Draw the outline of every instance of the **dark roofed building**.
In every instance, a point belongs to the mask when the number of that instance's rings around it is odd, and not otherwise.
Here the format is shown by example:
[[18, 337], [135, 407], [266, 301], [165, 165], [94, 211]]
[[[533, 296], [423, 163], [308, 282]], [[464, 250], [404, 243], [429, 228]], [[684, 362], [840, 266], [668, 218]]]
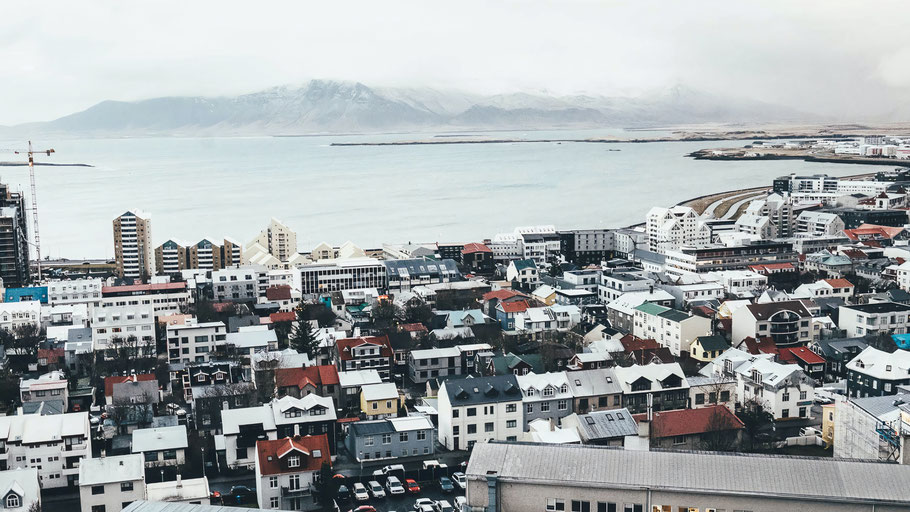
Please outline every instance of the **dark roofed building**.
[[434, 260], [430, 259], [403, 259], [384, 261], [388, 283], [389, 292], [407, 291], [416, 286], [420, 286], [457, 281], [462, 279], [455, 260], [449, 259]]
[[439, 442], [450, 450], [472, 449], [475, 443], [490, 440], [516, 441], [523, 430], [524, 410], [522, 403], [523, 397], [516, 375], [506, 375], [447, 380], [443, 383], [438, 399]]

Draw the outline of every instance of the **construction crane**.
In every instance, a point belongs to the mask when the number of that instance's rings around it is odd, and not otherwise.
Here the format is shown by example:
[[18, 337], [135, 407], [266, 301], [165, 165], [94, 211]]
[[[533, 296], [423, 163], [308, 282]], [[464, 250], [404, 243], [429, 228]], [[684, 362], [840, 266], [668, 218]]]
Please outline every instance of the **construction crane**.
[[49, 156], [53, 153], [55, 153], [55, 149], [33, 150], [32, 142], [28, 141], [28, 150], [12, 150], [14, 154], [28, 154], [28, 162], [30, 182], [31, 202], [31, 207], [33, 222], [33, 229], [34, 245], [36, 250], [37, 272], [39, 283], [42, 279], [41, 264], [40, 237], [39, 231], [38, 210], [36, 191], [36, 184], [34, 166], [34, 155], [43, 153]]

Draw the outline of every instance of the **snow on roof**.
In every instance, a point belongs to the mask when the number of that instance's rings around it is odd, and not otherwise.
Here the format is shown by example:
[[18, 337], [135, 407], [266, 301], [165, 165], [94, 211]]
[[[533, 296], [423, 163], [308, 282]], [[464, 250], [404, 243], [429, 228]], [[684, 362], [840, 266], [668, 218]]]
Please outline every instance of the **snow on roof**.
[[361, 390], [364, 400], [368, 401], [398, 399], [398, 391], [396, 385], [393, 383], [382, 383], [378, 384], [374, 384], [364, 385]]
[[377, 384], [383, 382], [377, 370], [350, 370], [338, 372], [340, 386], [343, 388], [348, 387], [356, 387], [373, 384]]
[[186, 427], [182, 425], [166, 427], [140, 429], [134, 430], [132, 434], [132, 453], [142, 453], [152, 451], [157, 451], [175, 449], [184, 449], [188, 447], [188, 443]]
[[135, 454], [94, 458], [84, 458], [81, 462], [79, 468], [79, 485], [88, 486], [144, 479], [144, 463], [142, 455], [135, 453]]

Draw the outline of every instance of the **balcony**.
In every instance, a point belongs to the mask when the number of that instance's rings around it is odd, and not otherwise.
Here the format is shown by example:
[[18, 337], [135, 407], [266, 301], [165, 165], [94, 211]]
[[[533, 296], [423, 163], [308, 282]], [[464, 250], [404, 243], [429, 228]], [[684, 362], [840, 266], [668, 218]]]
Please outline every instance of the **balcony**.
[[311, 494], [311, 490], [310, 486], [301, 487], [296, 489], [292, 489], [284, 485], [281, 489], [281, 497], [297, 497], [308, 496]]

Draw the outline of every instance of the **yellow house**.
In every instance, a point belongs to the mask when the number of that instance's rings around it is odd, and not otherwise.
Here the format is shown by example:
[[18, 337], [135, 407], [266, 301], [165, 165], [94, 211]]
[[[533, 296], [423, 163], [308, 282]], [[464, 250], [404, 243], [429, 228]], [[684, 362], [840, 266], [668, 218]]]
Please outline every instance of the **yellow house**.
[[401, 401], [397, 388], [394, 383], [381, 383], [379, 384], [372, 384], [363, 386], [361, 390], [361, 412], [369, 419], [379, 419], [397, 415]]
[[730, 347], [726, 340], [723, 336], [715, 335], [710, 336], [703, 336], [697, 337], [690, 347], [690, 355], [693, 359], [704, 362], [708, 362], [712, 361]]
[[836, 401], [835, 403], [824, 405], [822, 407], [822, 438], [825, 443], [825, 448], [832, 448], [834, 441], [835, 420], [836, 410]]
[[556, 289], [548, 285], [541, 285], [532, 292], [532, 297], [538, 300], [548, 306], [554, 305], [556, 302]]

